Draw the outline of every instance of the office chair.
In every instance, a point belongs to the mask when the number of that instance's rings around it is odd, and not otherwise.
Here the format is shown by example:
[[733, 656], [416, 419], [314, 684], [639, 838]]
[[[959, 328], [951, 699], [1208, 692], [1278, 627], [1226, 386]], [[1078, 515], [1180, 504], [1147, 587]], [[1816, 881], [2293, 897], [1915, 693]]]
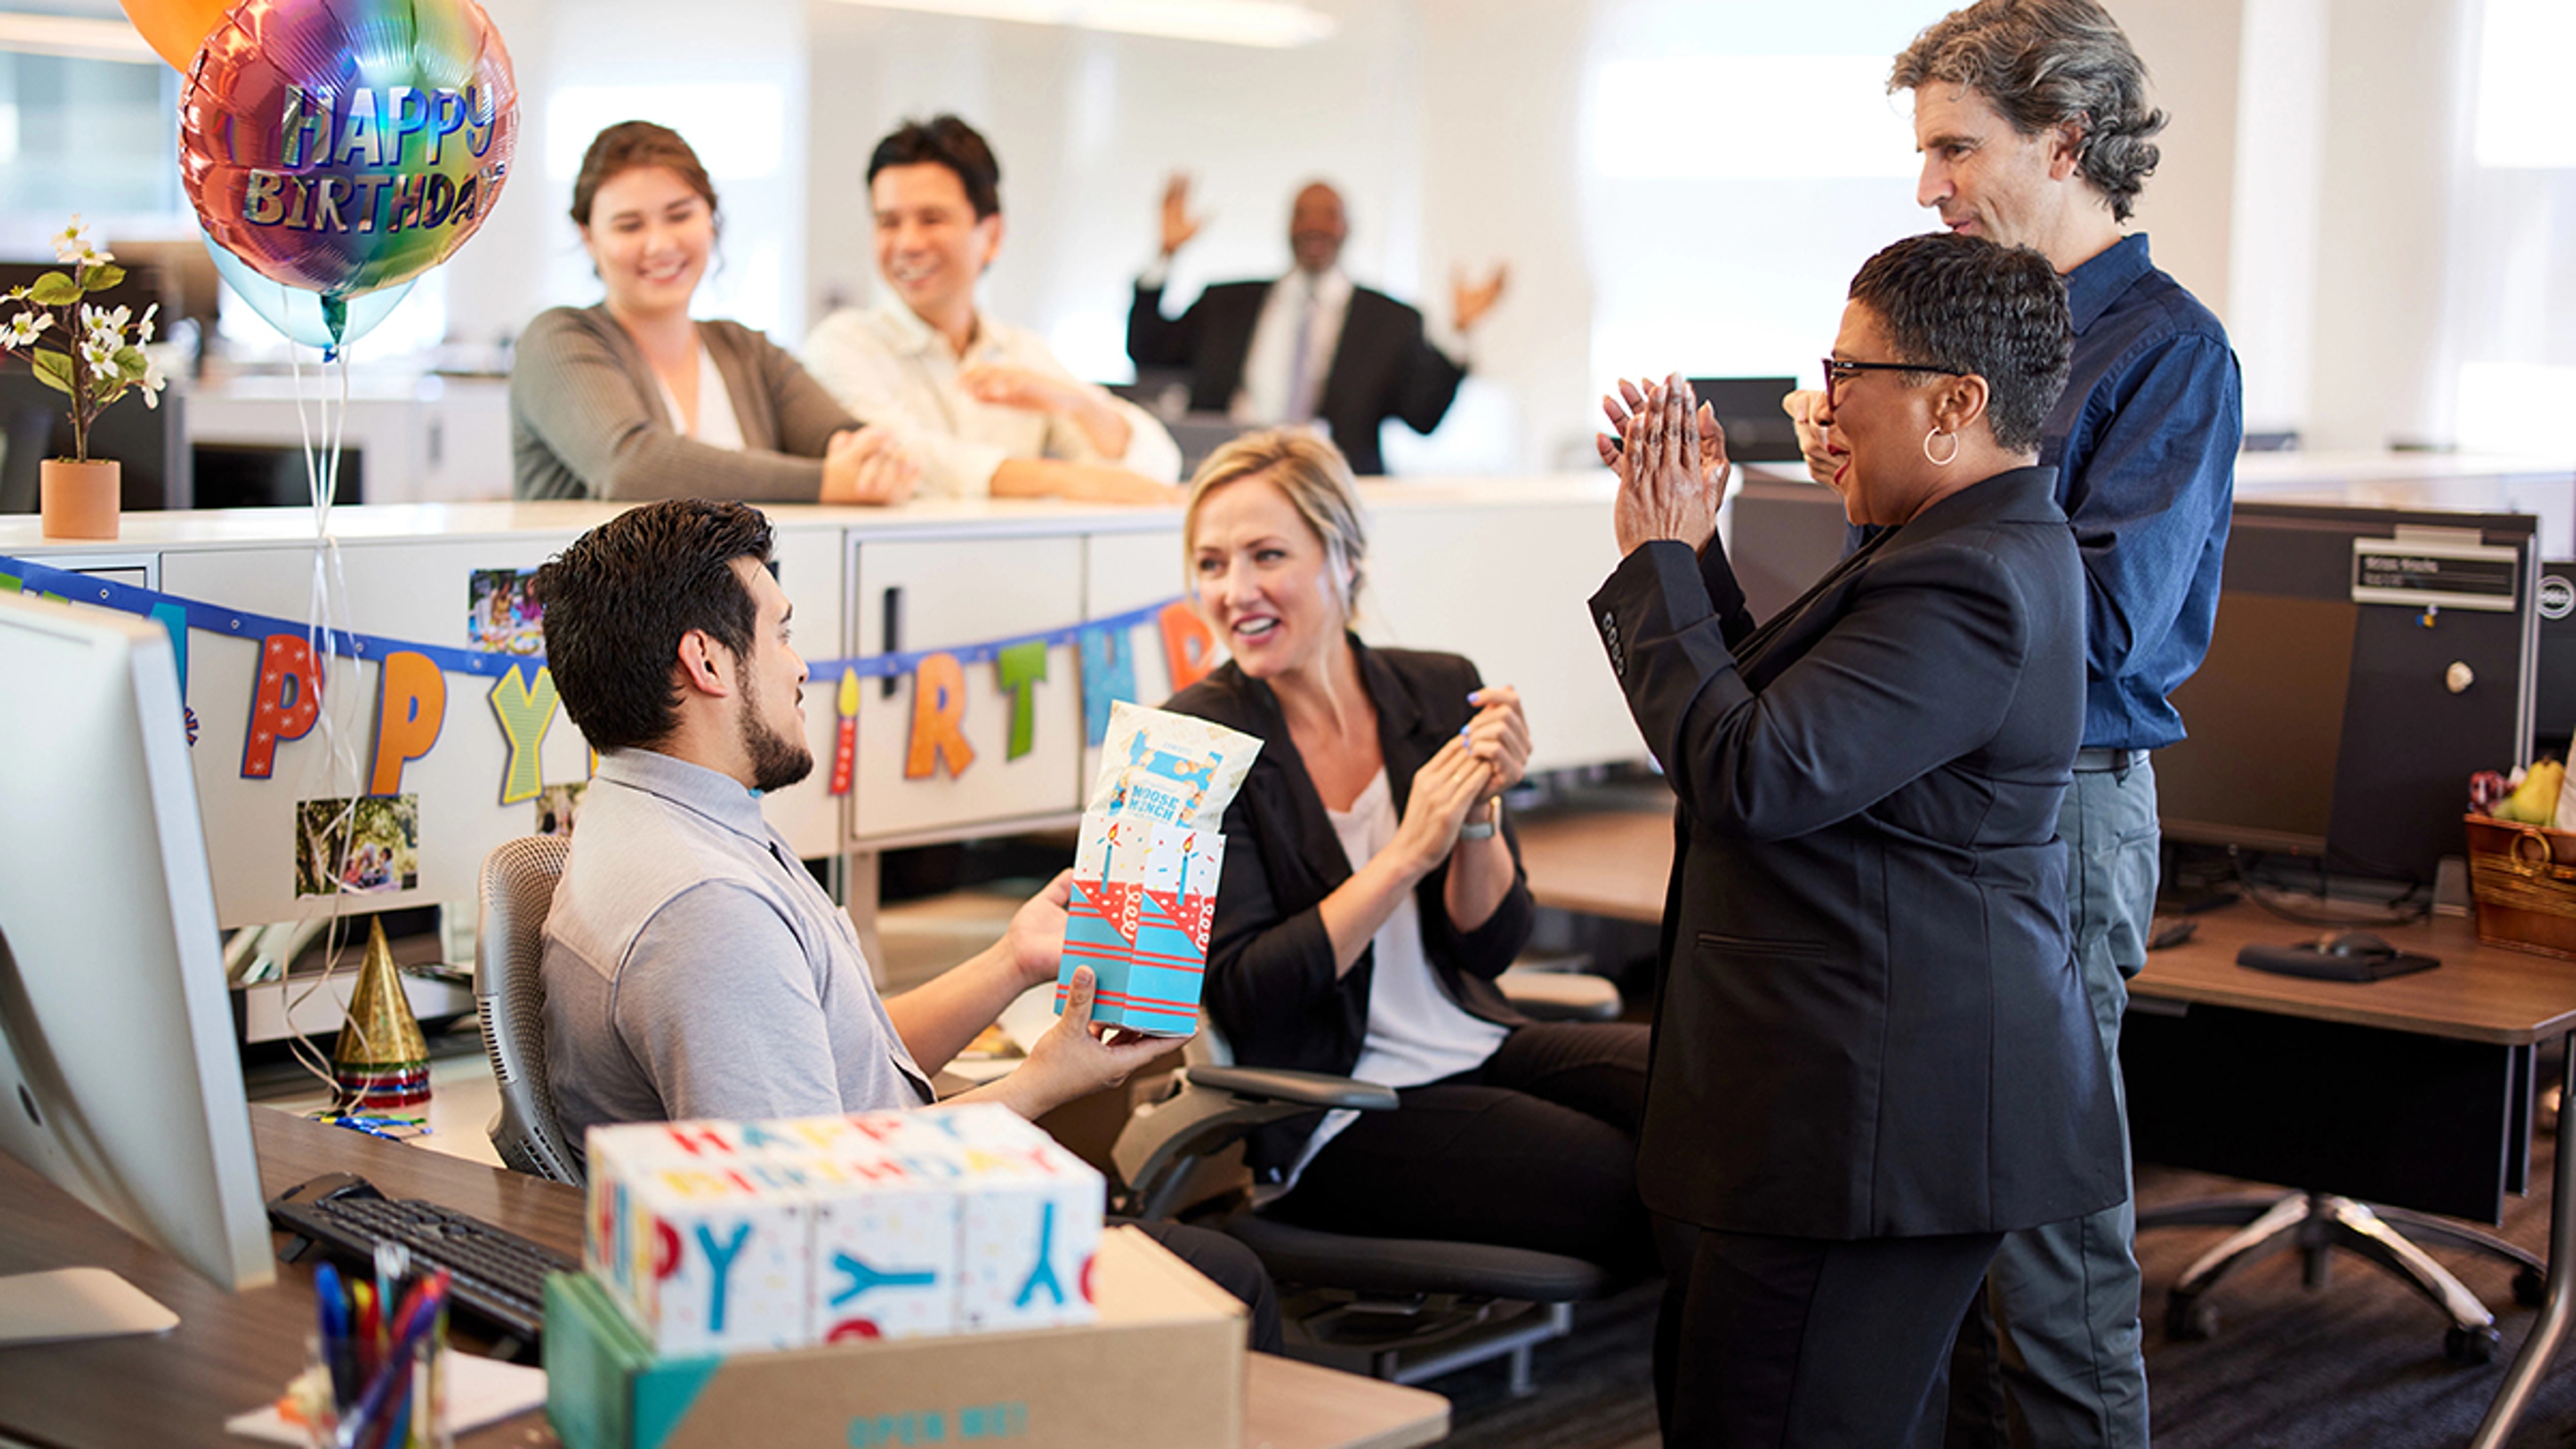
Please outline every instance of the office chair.
[[476, 945], [475, 998], [484, 1044], [500, 1089], [501, 1105], [487, 1131], [497, 1151], [509, 1168], [578, 1187], [585, 1181], [561, 1129], [547, 1085], [543, 986], [540, 971], [544, 926], [570, 845], [563, 836], [529, 836], [505, 842], [487, 855], [480, 874], [480, 911]]
[[2165, 1320], [2168, 1339], [2203, 1340], [2217, 1332], [2218, 1314], [2203, 1297], [2234, 1270], [2294, 1247], [2303, 1255], [2303, 1285], [2311, 1290], [2325, 1284], [2333, 1249], [2344, 1248], [2379, 1266], [2451, 1318], [2444, 1340], [2445, 1355], [2456, 1364], [2477, 1365], [2490, 1362], [2500, 1340], [2491, 1312], [2456, 1277], [2409, 1239], [2409, 1235], [2447, 1246], [2479, 1252], [2516, 1266], [2511, 1293], [2523, 1307], [2539, 1307], [2545, 1294], [2547, 1266], [2535, 1256], [2495, 1236], [2434, 1216], [2318, 1192], [2232, 1196], [2189, 1201], [2137, 1214], [2136, 1229], [2186, 1225], [2229, 1226], [2241, 1229], [2195, 1260], [2168, 1291]]
[[[1409, 1385], [1498, 1357], [1508, 1357], [1511, 1393], [1530, 1393], [1532, 1347], [1571, 1332], [1573, 1303], [1605, 1297], [1629, 1284], [1603, 1266], [1572, 1256], [1476, 1243], [1363, 1237], [1294, 1225], [1262, 1215], [1275, 1190], [1243, 1191], [1234, 1210], [1198, 1224], [1224, 1231], [1254, 1250], [1279, 1286], [1291, 1352], [1325, 1360], [1361, 1353], [1374, 1377]], [[1393, 1110], [1399, 1101], [1392, 1088], [1329, 1075], [1231, 1067], [1223, 1039], [1206, 1023], [1187, 1049], [1191, 1061], [1160, 1096], [1139, 1106], [1111, 1151], [1124, 1186], [1120, 1210], [1146, 1219], [1172, 1217], [1222, 1167], [1211, 1160], [1262, 1125], [1320, 1109]], [[1619, 1014], [1617, 988], [1601, 977], [1550, 969], [1514, 968], [1500, 981], [1515, 1007], [1534, 1018], [1608, 1020]]]

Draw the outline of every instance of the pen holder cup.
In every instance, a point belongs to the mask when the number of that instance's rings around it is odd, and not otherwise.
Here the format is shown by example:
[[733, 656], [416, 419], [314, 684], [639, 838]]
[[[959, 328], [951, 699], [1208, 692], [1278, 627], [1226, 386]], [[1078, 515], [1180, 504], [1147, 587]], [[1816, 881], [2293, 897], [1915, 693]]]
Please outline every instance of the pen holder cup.
[[[434, 1332], [409, 1361], [399, 1366], [404, 1379], [387, 1387], [376, 1415], [342, 1412], [333, 1395], [331, 1370], [319, 1340], [307, 1337], [307, 1370], [291, 1392], [310, 1449], [339, 1449], [351, 1445], [381, 1445], [385, 1449], [454, 1449], [445, 1390], [450, 1352], [441, 1335]], [[388, 1420], [394, 1425], [390, 1434], [373, 1426]], [[351, 1433], [343, 1438], [342, 1419], [352, 1420]], [[360, 1403], [365, 1404], [367, 1383], [360, 1382]]]
[[2471, 889], [2475, 904], [2477, 935], [2482, 943], [2576, 961], [2576, 833], [2471, 815], [2465, 818]]

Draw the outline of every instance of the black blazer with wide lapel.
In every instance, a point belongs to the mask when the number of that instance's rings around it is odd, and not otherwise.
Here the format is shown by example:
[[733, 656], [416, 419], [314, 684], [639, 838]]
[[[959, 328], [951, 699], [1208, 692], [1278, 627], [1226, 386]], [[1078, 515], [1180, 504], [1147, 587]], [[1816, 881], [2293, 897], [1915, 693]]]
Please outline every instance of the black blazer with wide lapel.
[[[1365, 1041], [1374, 959], [1367, 947], [1348, 973], [1335, 977], [1331, 944], [1317, 907], [1353, 873], [1269, 686], [1229, 663], [1172, 698], [1165, 707], [1255, 735], [1265, 742], [1224, 820], [1225, 855], [1208, 956], [1204, 1007], [1243, 1065], [1348, 1075]], [[1482, 684], [1473, 663], [1456, 655], [1368, 647], [1352, 638], [1364, 686], [1377, 713], [1379, 740], [1392, 798], [1400, 815], [1416, 772], [1475, 712], [1465, 697]], [[1426, 876], [1415, 888], [1427, 959], [1450, 997], [1474, 1016], [1509, 1025], [1522, 1021], [1493, 983], [1526, 943], [1535, 914], [1509, 819], [1503, 826], [1515, 860], [1515, 884], [1487, 922], [1472, 931], [1458, 931], [1445, 911], [1445, 866]], [[1277, 1174], [1293, 1163], [1321, 1114], [1277, 1123], [1252, 1137], [1246, 1155], [1255, 1170]]]
[[1633, 552], [1592, 600], [1592, 612], [1639, 727], [1677, 790], [1680, 843], [1667, 910], [1648, 1115], [1641, 1138], [1640, 1188], [1651, 1208], [1719, 1230], [1839, 1239], [2009, 1230], [2076, 1216], [2119, 1200], [2125, 1182], [2113, 1085], [2065, 931], [2066, 854], [2054, 828], [2083, 726], [2083, 584], [2075, 545], [2044, 467], [2002, 473], [1942, 500], [1841, 563], [1775, 619], [1751, 629], [1722, 550], [1656, 543]]
[[[1419, 433], [1437, 428], [1466, 373], [1428, 341], [1420, 311], [1373, 289], [1355, 286], [1317, 408], [1357, 475], [1368, 476], [1385, 472], [1379, 434], [1385, 419], [1398, 418]], [[1138, 286], [1129, 319], [1128, 350], [1136, 366], [1185, 368], [1191, 372], [1191, 409], [1204, 412], [1227, 412], [1240, 385], [1254, 330], [1273, 282], [1241, 282], [1210, 285], [1177, 320], [1161, 314], [1161, 289]]]

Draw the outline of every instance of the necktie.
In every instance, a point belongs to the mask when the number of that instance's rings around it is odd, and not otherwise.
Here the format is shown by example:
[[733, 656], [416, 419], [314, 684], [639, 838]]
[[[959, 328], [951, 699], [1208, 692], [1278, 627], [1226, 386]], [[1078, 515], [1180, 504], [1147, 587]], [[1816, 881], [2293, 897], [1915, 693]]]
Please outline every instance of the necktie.
[[1317, 317], [1320, 310], [1319, 286], [1312, 278], [1303, 278], [1304, 294], [1294, 341], [1291, 383], [1284, 422], [1301, 423], [1313, 418], [1321, 370], [1313, 356]]

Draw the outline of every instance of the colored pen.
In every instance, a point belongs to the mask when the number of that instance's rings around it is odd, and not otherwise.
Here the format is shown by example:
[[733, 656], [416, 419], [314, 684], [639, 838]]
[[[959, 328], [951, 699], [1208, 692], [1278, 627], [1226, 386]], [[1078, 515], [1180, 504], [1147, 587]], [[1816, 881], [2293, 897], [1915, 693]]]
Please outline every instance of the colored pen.
[[324, 1362], [331, 1380], [335, 1411], [343, 1409], [355, 1399], [359, 1390], [358, 1373], [351, 1337], [350, 1310], [340, 1275], [327, 1261], [316, 1268], [315, 1281]]
[[349, 1286], [353, 1309], [351, 1333], [358, 1374], [362, 1381], [371, 1379], [377, 1369], [377, 1355], [380, 1324], [372, 1285], [362, 1279], [353, 1279]]
[[343, 1421], [344, 1438], [350, 1425], [356, 1425], [357, 1443], [392, 1443], [379, 1432], [387, 1422], [396, 1389], [407, 1389], [407, 1364], [440, 1319], [436, 1310], [448, 1294], [448, 1275], [442, 1270], [434, 1277], [430, 1291], [416, 1308], [401, 1337], [392, 1342], [380, 1369], [373, 1376], [354, 1414]]

